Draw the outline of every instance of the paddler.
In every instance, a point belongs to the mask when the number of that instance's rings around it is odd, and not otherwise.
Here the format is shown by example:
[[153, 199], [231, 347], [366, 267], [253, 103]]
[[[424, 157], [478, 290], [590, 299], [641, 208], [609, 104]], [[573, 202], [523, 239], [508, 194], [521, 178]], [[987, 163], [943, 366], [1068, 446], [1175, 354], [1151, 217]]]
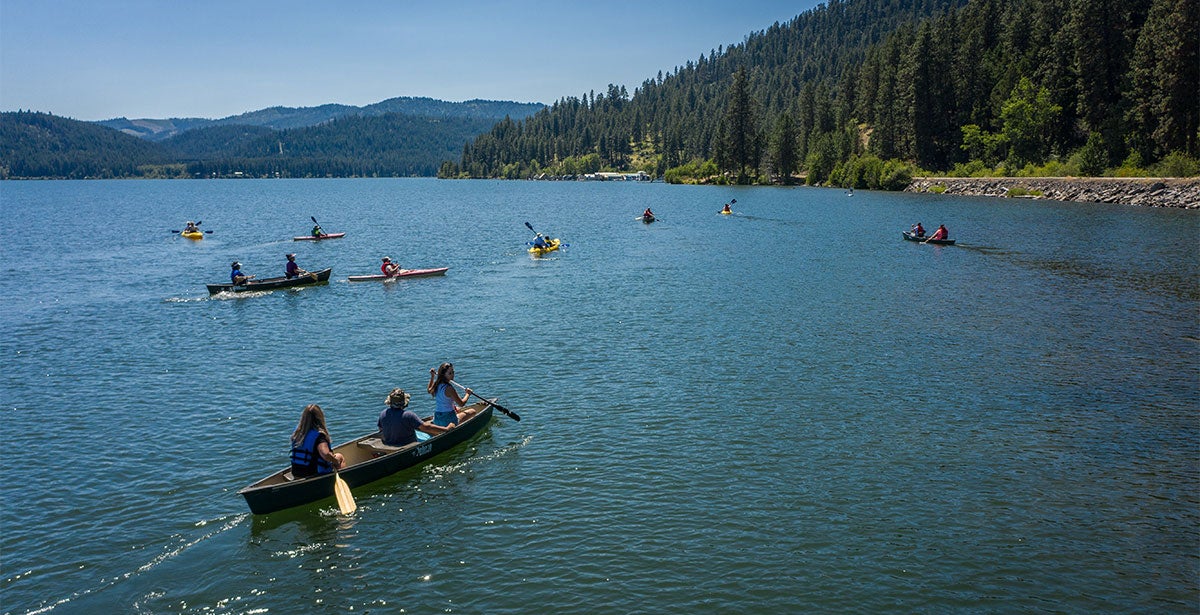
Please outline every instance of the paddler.
[[240, 262], [235, 261], [231, 263], [231, 280], [234, 285], [244, 285], [249, 280], [254, 278], [256, 276], [250, 275], [246, 275], [240, 270], [241, 265]]
[[386, 256], [382, 258], [382, 263], [380, 268], [383, 275], [387, 277], [394, 277], [398, 275], [401, 269], [399, 266], [391, 261], [390, 257]]
[[546, 240], [541, 233], [537, 233], [535, 238], [533, 241], [533, 245], [535, 248], [544, 249], [550, 247], [550, 244]]

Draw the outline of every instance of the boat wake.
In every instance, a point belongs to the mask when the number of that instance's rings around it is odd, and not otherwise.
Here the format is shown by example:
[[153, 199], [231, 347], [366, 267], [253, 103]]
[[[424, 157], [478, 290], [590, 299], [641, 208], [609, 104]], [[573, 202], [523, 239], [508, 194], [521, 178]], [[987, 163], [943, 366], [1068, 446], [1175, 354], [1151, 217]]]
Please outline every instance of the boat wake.
[[249, 517], [250, 513], [241, 513], [235, 515], [197, 522], [195, 527], [205, 527], [216, 523], [217, 527], [189, 541], [167, 549], [136, 569], [116, 576], [92, 588], [80, 590], [65, 598], [60, 599], [35, 609], [26, 611], [24, 615], [34, 615], [51, 612], [60, 606], [99, 592], [114, 586], [123, 581], [133, 578], [154, 568], [160, 564], [177, 556], [192, 547], [239, 525]]

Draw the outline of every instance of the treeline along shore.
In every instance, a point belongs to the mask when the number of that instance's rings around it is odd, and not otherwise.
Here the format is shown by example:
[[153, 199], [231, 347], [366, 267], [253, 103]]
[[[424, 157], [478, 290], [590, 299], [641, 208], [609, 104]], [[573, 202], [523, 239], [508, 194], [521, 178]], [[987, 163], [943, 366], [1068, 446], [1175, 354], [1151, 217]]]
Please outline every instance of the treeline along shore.
[[969, 196], [1036, 198], [1081, 202], [1125, 204], [1143, 206], [1194, 209], [1200, 209], [1200, 178], [1158, 178], [1014, 177], [972, 178], [942, 177], [916, 177], [904, 191], [922, 193], [939, 193]]

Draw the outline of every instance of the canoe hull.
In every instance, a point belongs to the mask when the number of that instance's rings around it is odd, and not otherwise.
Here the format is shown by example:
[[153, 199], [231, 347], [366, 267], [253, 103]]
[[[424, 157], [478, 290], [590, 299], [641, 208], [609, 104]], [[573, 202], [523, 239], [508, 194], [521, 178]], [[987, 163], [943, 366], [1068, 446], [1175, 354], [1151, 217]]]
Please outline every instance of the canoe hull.
[[[366, 441], [380, 437], [377, 431], [335, 447], [332, 452], [341, 453], [346, 458], [347, 467], [337, 473], [351, 488], [362, 486], [427, 461], [468, 440], [490, 423], [493, 413], [493, 406], [477, 403], [470, 406], [479, 410], [478, 414], [449, 432], [387, 452], [382, 452], [366, 446]], [[334, 497], [334, 474], [327, 474], [290, 481], [284, 476], [290, 474], [290, 466], [239, 491], [246, 501], [253, 514], [266, 514]]]
[[650, 224], [656, 221], [656, 218], [652, 216], [643, 216], [641, 221], [645, 224]]
[[443, 276], [449, 267], [438, 268], [403, 270], [395, 276], [386, 276], [382, 274], [353, 276], [348, 276], [348, 281], [354, 282], [373, 281], [384, 281], [405, 278], [430, 277], [435, 276]]
[[317, 236], [310, 235], [306, 236], [299, 236], [293, 237], [293, 241], [318, 241], [330, 239], [335, 239], [344, 237], [346, 233], [334, 233]]
[[222, 292], [244, 292], [270, 290], [295, 287], [318, 285], [327, 283], [331, 274], [331, 267], [323, 270], [314, 272], [316, 279], [309, 275], [305, 275], [295, 278], [289, 279], [282, 277], [248, 281], [245, 285], [237, 286], [230, 284], [208, 284], [207, 288], [211, 295]]
[[938, 240], [929, 239], [928, 236], [919, 237], [909, 232], [902, 231], [902, 235], [905, 240], [939, 245], [953, 245], [956, 241], [952, 239]]
[[195, 232], [186, 232], [187, 231], [179, 233], [184, 238], [195, 240], [199, 240], [204, 238], [204, 233], [199, 231]]

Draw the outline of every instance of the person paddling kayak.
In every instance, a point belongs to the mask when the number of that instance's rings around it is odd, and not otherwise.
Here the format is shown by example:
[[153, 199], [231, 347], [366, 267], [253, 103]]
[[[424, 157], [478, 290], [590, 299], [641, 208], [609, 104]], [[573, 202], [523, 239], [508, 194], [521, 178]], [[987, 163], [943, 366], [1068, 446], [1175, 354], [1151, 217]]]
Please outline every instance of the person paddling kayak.
[[398, 275], [401, 270], [399, 266], [391, 261], [390, 257], [382, 257], [382, 263], [380, 269], [382, 274], [387, 277], [394, 277]]

